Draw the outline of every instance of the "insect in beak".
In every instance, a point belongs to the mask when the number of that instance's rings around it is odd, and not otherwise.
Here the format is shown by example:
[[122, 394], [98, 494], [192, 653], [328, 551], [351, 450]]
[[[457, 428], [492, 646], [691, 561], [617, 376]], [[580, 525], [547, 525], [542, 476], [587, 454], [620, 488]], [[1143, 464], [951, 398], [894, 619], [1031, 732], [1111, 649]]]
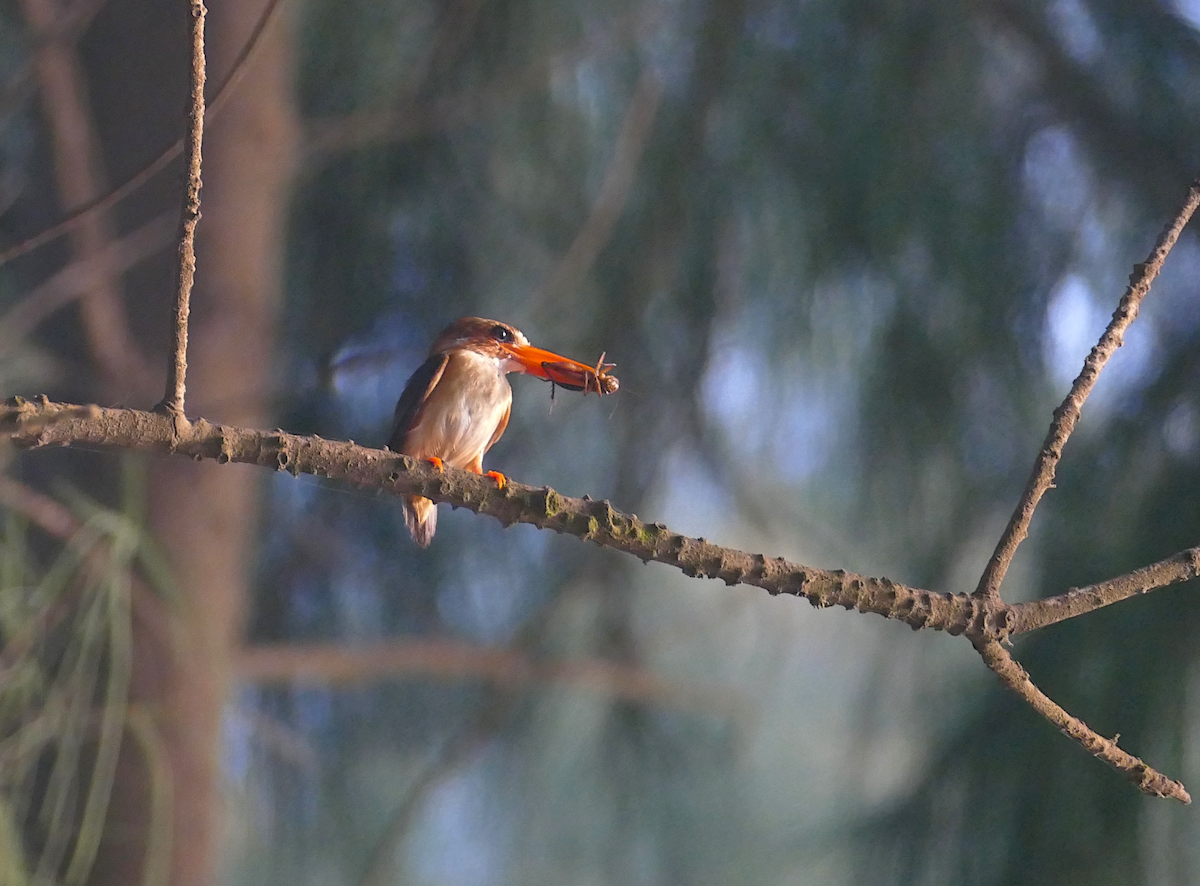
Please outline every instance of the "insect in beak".
[[595, 367], [590, 366], [532, 346], [504, 343], [503, 347], [523, 368], [525, 372], [550, 381], [554, 385], [570, 390], [588, 393], [594, 391], [599, 395], [615, 393], [620, 387], [616, 377], [609, 373], [616, 365], [604, 362], [606, 354], [602, 353]]

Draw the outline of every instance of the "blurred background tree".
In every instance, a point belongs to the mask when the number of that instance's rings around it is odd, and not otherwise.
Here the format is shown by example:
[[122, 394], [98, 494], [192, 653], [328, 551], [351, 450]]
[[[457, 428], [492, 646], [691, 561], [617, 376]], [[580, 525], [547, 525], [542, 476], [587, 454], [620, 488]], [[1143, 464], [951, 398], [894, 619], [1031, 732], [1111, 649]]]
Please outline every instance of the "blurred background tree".
[[[615, 399], [579, 398], [516, 378], [513, 422], [487, 463], [516, 479], [594, 497], [723, 543], [951, 592], [972, 590], [1024, 482], [1049, 418], [1140, 258], [1200, 167], [1200, 12], [1193, 3], [1026, 2], [570, 2], [323, 3], [285, 2], [207, 134], [188, 411], [216, 420], [383, 444], [395, 399], [439, 328], [464, 313], [509, 320], [539, 344], [584, 360], [607, 350], [623, 383]], [[1200, 880], [1200, 831], [1190, 810], [1144, 797], [1004, 693], [962, 642], [704, 582], [532, 529], [447, 512], [428, 552], [409, 543], [396, 502], [300, 477], [73, 452], [11, 456], [0, 501], [13, 516], [4, 543], [6, 659], [37, 667], [1, 670], [0, 736], [34, 743], [0, 758], [0, 846], [21, 846], [11, 870], [80, 883], [94, 841], [91, 882], [254, 883], [1194, 883]], [[1011, 600], [1050, 595], [1143, 565], [1200, 541], [1199, 247], [1187, 232], [1095, 394], [1003, 592]], [[186, 5], [114, 0], [23, 0], [0, 5], [0, 243], [14, 244], [143, 167], [180, 133], [186, 74]], [[3, 392], [150, 406], [166, 351], [177, 169], [57, 244], [0, 267]], [[1016, 654], [1063, 706], [1194, 788], [1200, 776], [1196, 610], [1184, 585], [1018, 640]], [[210, 85], [225, 77], [263, 9], [237, 0], [213, 0], [208, 25]], [[58, 619], [33, 660], [21, 652], [44, 600], [106, 601], [107, 640], [74, 641], [76, 621]], [[76, 582], [53, 579], [66, 538], [89, 530], [132, 584], [94, 582], [81, 554]], [[62, 684], [123, 714], [108, 725], [49, 718]], [[88, 818], [88, 799], [106, 771], [113, 786], [107, 819]], [[22, 723], [75, 723], [35, 742]], [[160, 543], [174, 581], [151, 566]], [[79, 680], [89, 661], [106, 689]], [[53, 276], [74, 264], [86, 284]]]

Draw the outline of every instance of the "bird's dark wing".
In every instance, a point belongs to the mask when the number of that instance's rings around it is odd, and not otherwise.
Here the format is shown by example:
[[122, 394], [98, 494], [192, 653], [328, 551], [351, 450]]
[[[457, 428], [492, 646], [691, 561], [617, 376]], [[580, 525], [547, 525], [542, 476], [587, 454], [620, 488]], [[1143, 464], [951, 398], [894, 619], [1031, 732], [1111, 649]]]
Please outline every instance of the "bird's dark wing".
[[449, 353], [438, 353], [430, 356], [409, 378], [396, 406], [394, 421], [387, 448], [397, 452], [402, 451], [406, 435], [411, 428], [419, 423], [422, 413], [430, 395], [442, 376], [449, 361]]
[[505, 431], [509, 422], [511, 411], [511, 402], [509, 406], [499, 421], [495, 431], [484, 450], [484, 454], [498, 441]]

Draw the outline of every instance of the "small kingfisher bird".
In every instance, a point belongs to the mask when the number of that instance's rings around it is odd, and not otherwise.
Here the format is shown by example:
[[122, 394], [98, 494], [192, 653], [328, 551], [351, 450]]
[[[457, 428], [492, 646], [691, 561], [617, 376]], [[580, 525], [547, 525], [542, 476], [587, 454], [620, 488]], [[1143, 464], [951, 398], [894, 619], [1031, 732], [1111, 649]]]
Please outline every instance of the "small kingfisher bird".
[[[409, 378], [397, 404], [388, 449], [433, 463], [440, 471], [445, 464], [482, 474], [482, 456], [497, 442], [507, 428], [513, 395], [505, 374], [511, 372], [528, 373], [570, 390], [608, 394], [618, 390], [618, 380], [608, 372], [616, 365], [604, 363], [604, 354], [594, 367], [531, 346], [526, 336], [509, 324], [476, 317], [464, 317], [453, 322], [438, 335], [425, 362]], [[421, 496], [407, 496], [402, 500], [406, 524], [416, 544], [427, 548], [436, 532], [436, 504]], [[487, 471], [502, 489], [507, 480], [502, 473]]]

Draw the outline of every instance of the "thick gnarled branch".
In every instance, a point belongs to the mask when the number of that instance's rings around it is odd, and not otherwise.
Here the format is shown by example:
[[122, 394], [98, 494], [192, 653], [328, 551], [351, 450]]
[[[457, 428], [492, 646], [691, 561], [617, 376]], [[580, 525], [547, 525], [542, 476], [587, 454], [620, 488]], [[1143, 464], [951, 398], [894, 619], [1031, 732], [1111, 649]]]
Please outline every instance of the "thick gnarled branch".
[[501, 490], [491, 478], [451, 468], [441, 472], [422, 460], [349, 442], [214, 424], [201, 419], [182, 429], [163, 414], [127, 409], [110, 409], [14, 398], [0, 406], [0, 430], [22, 449], [73, 445], [147, 451], [265, 467], [329, 478], [364, 488], [382, 489], [397, 495], [416, 494], [494, 517], [506, 526], [522, 522], [576, 536], [638, 557], [677, 567], [687, 575], [759, 587], [771, 593], [801, 596], [817, 607], [839, 606], [903, 621], [914, 629], [935, 629], [981, 641], [999, 641], [1093, 611], [1129, 597], [1200, 575], [1200, 547], [1189, 549], [1125, 575], [1049, 598], [1013, 605], [964, 594], [939, 593], [841, 570], [825, 570], [727, 547], [677, 533], [660, 523], [649, 524], [602, 501], [564, 496], [549, 487], [535, 487], [511, 481]]
[[442, 472], [423, 461], [384, 450], [370, 449], [348, 442], [212, 424], [202, 419], [180, 427], [164, 415], [136, 410], [83, 407], [18, 399], [0, 407], [0, 428], [21, 448], [80, 445], [142, 450], [260, 466], [330, 478], [365, 488], [383, 489], [396, 494], [414, 494], [495, 517], [506, 526], [522, 522], [568, 534], [651, 561], [675, 566], [688, 575], [756, 586], [771, 593], [801, 596], [817, 607], [840, 606], [903, 621], [915, 629], [928, 628], [1001, 640], [1011, 630], [1009, 607], [963, 594], [942, 594], [840, 570], [830, 571], [729, 548], [674, 532], [661, 523], [648, 524], [601, 501], [565, 497], [549, 487], [538, 488], [510, 481], [502, 490], [488, 477], [450, 468]]
[[[500, 489], [491, 478], [455, 469], [440, 471], [428, 463], [399, 454], [340, 441], [212, 424], [205, 420], [179, 424], [165, 414], [17, 399], [0, 406], [0, 433], [24, 449], [76, 445], [148, 451], [230, 463], [244, 463], [325, 477], [361, 487], [418, 495], [493, 516], [505, 525], [521, 522], [570, 534], [641, 558], [673, 565], [688, 575], [757, 586], [771, 593], [801, 596], [817, 607], [838, 605], [903, 621], [915, 629], [932, 628], [966, 636], [1001, 680], [1062, 731], [1093, 754], [1131, 777], [1143, 792], [1190, 802], [1186, 789], [1097, 734], [1046, 697], [1000, 644], [1017, 626], [1017, 609], [996, 598], [943, 594], [909, 587], [891, 580], [805, 566], [713, 544], [702, 538], [691, 538], [614, 509], [608, 502], [565, 497], [548, 487], [538, 488], [510, 481]], [[1150, 576], [1122, 577], [1089, 601], [1077, 591], [1064, 595], [1067, 618], [1144, 589], [1171, 573], [1182, 579], [1195, 561], [1185, 552], [1175, 557], [1184, 565], [1146, 567]]]

